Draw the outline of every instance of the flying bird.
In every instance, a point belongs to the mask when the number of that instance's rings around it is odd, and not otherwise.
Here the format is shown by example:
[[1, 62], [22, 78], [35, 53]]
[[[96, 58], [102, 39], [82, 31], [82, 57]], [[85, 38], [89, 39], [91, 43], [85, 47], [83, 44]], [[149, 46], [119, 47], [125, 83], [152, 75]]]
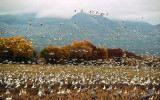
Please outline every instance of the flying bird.
[[99, 14], [97, 10], [96, 14]]
[[64, 24], [62, 23], [58, 24], [60, 25], [60, 27]]
[[105, 15], [103, 14], [105, 13], [101, 13], [101, 16]]
[[83, 12], [83, 9], [80, 11]]
[[108, 16], [108, 13], [105, 15]]
[[61, 36], [60, 38], [54, 38], [54, 40], [62, 40]]
[[44, 26], [44, 23], [39, 24], [42, 26]]
[[31, 20], [30, 19], [28, 22], [31, 26], [32, 24]]

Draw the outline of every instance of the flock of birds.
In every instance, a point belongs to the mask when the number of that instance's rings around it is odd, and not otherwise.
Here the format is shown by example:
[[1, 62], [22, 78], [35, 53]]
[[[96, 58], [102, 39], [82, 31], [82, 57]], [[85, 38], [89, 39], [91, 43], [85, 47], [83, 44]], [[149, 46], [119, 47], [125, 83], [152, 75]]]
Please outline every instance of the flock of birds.
[[[89, 14], [92, 14], [104, 16], [104, 15], [108, 16], [109, 13], [105, 13], [107, 14], [103, 13], [96, 11], [96, 12], [91, 10], [90, 9]], [[58, 40], [59, 41], [63, 39], [63, 36], [58, 37], [53, 39], [57, 41]], [[28, 20], [29, 25], [32, 25], [32, 21], [30, 20]], [[44, 26], [44, 22], [42, 22], [41, 21], [40, 26]], [[59, 26], [62, 27], [63, 23], [59, 23]], [[80, 12], [84, 12], [83, 8], [82, 10], [81, 8]], [[75, 14], [77, 11], [78, 10], [74, 10]], [[41, 38], [44, 38], [42, 35]], [[76, 25], [76, 22], [75, 23]]]
[[[150, 69], [146, 67], [140, 70], [137, 66], [131, 66], [131, 68], [126, 68], [126, 66], [115, 66], [111, 65], [105, 66], [87, 66], [81, 65], [77, 66], [69, 65], [25, 65], [21, 64], [17, 65], [7, 64], [9, 65], [0, 65], [0, 99], [4, 99], [9, 100], [15, 99], [14, 97], [15, 95], [19, 97], [21, 96], [28, 95], [37, 96], [41, 98], [46, 98], [49, 94], [49, 98], [54, 99], [60, 96], [66, 96], [70, 95], [73, 98], [79, 97], [85, 94], [90, 96], [84, 99], [99, 99], [101, 96], [108, 99], [127, 99], [125, 100], [132, 99], [138, 99], [142, 100], [147, 99], [160, 99], [160, 69]], [[95, 14], [103, 16], [106, 15], [107, 17], [110, 13], [101, 13], [93, 11], [89, 11], [89, 14]], [[54, 38], [54, 40], [62, 40], [65, 34], [61, 33], [60, 38]], [[32, 25], [32, 20], [28, 20], [29, 25]], [[127, 27], [121, 27], [117, 30], [122, 30]], [[64, 23], [60, 23], [59, 26], [62, 27]], [[43, 21], [39, 26], [44, 26]], [[80, 12], [84, 12], [83, 8]], [[73, 11], [77, 13], [77, 10]], [[41, 38], [45, 38], [42, 35]], [[143, 72], [142, 74], [142, 70], [146, 70]], [[135, 32], [135, 30], [132, 31]]]
[[[96, 12], [91, 10], [90, 9], [89, 14], [92, 14], [104, 16], [104, 15], [108, 16], [109, 14], [110, 13], [105, 13], [107, 14], [100, 12], [96, 11]], [[84, 10], [82, 8], [80, 12], [84, 12]], [[77, 10], [74, 10], [74, 12], [77, 12]]]
[[[97, 99], [101, 94], [97, 92], [101, 90], [109, 94], [110, 94], [110, 96], [105, 98], [122, 98], [124, 99], [125, 97], [136, 98], [137, 95], [139, 97], [138, 98], [142, 100], [148, 98], [152, 99], [159, 98], [160, 98], [160, 72], [159, 70], [151, 69], [153, 70], [147, 69], [146, 68], [144, 76], [140, 75], [141, 71], [136, 69], [135, 68], [135, 72], [137, 72], [137, 74], [132, 76], [130, 69], [116, 67], [111, 65], [107, 67], [108, 66], [95, 67], [97, 66], [83, 66], [63, 65], [6, 65], [2, 67], [0, 67], [0, 86], [1, 90], [0, 94], [0, 98], [4, 98], [7, 100], [12, 100], [13, 96], [13, 92], [11, 91], [14, 91], [18, 89], [18, 91], [16, 95], [20, 96], [24, 95], [31, 94], [29, 90], [29, 89], [34, 90], [36, 90], [34, 94], [35, 95], [39, 97], [45, 98], [49, 94], [50, 94], [49, 98], [54, 98], [61, 95], [71, 95], [72, 97], [73, 98], [77, 96], [76, 94], [81, 94], [79, 95], [90, 93], [90, 99]], [[129, 90], [127, 89], [122, 89], [122, 86], [127, 87], [133, 87]], [[140, 86], [144, 87], [144, 90], [140, 89]], [[152, 77], [150, 72], [152, 72], [153, 76]]]
[[[88, 14], [92, 14], [94, 18], [95, 17], [96, 19], [96, 16], [93, 15], [108, 16], [109, 16], [109, 15], [108, 11], [107, 13], [96, 11], [90, 10], [88, 13]], [[115, 35], [111, 36], [112, 41], [113, 40], [117, 40], [119, 39], [123, 40], [123, 38], [119, 38], [118, 33], [115, 37]], [[123, 27], [117, 27], [116, 29], [120, 31], [127, 29], [126, 26], [121, 26]], [[64, 38], [61, 36], [54, 38], [55, 41], [60, 41]], [[76, 13], [80, 12], [84, 12], [84, 11], [82, 8], [80, 11], [76, 10], [73, 11]], [[40, 23], [38, 24], [43, 27], [45, 25], [44, 22], [42, 22]], [[29, 25], [32, 25], [33, 24], [31, 20], [28, 20]], [[61, 27], [65, 24], [61, 22], [60, 24], [59, 22], [59, 26]], [[134, 31], [132, 32], [134, 33], [138, 32], [135, 30], [131, 30], [133, 31], [128, 31], [130, 32]], [[77, 25], [77, 22], [75, 22], [75, 25]], [[122, 22], [125, 22], [123, 19]], [[139, 30], [140, 33], [142, 30]], [[41, 38], [44, 38], [42, 35]], [[144, 18], [142, 17], [141, 17], [142, 19]], [[85, 13], [87, 13], [86, 11]], [[137, 22], [137, 19], [136, 20]], [[143, 37], [142, 38], [143, 40]]]
[[[97, 11], [97, 12], [91, 10], [90, 9], [89, 14], [92, 14], [104, 16], [104, 15], [108, 16], [109, 13], [104, 14], [106, 13], [101, 13]], [[28, 20], [29, 25], [32, 25], [32, 21], [30, 20]], [[44, 26], [44, 25], [43, 21], [41, 24], [40, 22], [40, 26]], [[63, 24], [64, 23], [60, 23], [59, 26], [61, 27]], [[84, 10], [82, 8], [80, 12], [84, 12]], [[77, 10], [74, 10], [74, 12], [77, 12]]]

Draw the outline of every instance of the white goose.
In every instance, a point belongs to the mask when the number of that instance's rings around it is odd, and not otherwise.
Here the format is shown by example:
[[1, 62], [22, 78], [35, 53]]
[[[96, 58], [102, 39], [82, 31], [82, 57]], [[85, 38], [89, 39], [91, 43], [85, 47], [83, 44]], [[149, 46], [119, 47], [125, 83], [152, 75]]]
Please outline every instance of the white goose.
[[106, 86], [104, 84], [103, 90], [107, 89], [106, 88]]
[[26, 85], [25, 84], [24, 88], [27, 88], [27, 82]]

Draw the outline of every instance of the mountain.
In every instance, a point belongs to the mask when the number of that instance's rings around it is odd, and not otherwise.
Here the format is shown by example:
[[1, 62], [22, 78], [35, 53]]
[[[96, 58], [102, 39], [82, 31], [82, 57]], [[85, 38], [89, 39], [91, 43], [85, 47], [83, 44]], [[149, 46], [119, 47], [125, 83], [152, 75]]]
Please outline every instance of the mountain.
[[[93, 15], [84, 13], [80, 12], [82, 13], [78, 13], [71, 18], [70, 19], [56, 18], [37, 18], [35, 14], [10, 15], [0, 15], [0, 28], [1, 36], [7, 37], [18, 36], [22, 36], [28, 40], [32, 42], [36, 49], [38, 50], [49, 45], [60, 46], [62, 46], [66, 44], [70, 44], [74, 41], [72, 40], [77, 40], [81, 41], [87, 39], [85, 40], [89, 40], [94, 44], [99, 47], [112, 48], [120, 48], [128, 51], [137, 53], [138, 54], [144, 54], [148, 51], [151, 55], [152, 54], [160, 55], [159, 51], [160, 49], [160, 24], [158, 25], [152, 25], [148, 23], [144, 22], [119, 21], [114, 21], [100, 15]], [[41, 24], [43, 23], [44, 25]]]

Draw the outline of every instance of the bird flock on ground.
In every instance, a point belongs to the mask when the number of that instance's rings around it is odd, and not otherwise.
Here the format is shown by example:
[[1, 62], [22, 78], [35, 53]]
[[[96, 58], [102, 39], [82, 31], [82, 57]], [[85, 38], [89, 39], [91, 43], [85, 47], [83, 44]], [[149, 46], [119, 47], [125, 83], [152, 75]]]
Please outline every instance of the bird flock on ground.
[[97, 99], [106, 100], [104, 99], [120, 100], [118, 99], [129, 100], [134, 100], [141, 99], [139, 100], [151, 99], [158, 100], [160, 97], [160, 69], [152, 69], [148, 68], [142, 69], [133, 69], [125, 67], [121, 68], [120, 66], [111, 66], [113, 65], [105, 66], [87, 66], [77, 65], [79, 66], [71, 65], [25, 65], [21, 64], [17, 65], [1, 65], [0, 70], [0, 99], [4, 99], [9, 100], [20, 98], [22, 99], [27, 98], [32, 98], [39, 99], [37, 98], [46, 99], [63, 99], [67, 98], [70, 100], [74, 99], [75, 100], [81, 97], [83, 98], [82, 100], [86, 99], [90, 100]]

